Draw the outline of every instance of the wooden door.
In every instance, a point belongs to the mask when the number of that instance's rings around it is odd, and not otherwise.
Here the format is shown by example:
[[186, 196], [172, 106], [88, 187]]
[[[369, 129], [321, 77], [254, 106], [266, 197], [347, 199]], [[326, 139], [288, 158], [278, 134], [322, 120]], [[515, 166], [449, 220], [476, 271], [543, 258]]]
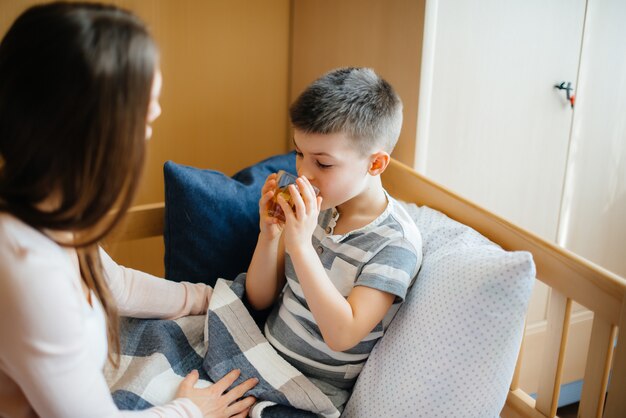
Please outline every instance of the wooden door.
[[582, 37], [586, 0], [534, 1], [465, 0], [457, 1], [427, 1], [426, 27], [419, 112], [416, 168], [422, 173], [497, 213], [549, 240], [556, 239], [561, 198], [573, 112], [563, 93], [553, 87], [557, 82], [570, 81], [575, 87]]
[[622, 0], [589, 0], [581, 58], [580, 71], [562, 213], [559, 231], [559, 244], [620, 275], [626, 277], [626, 144], [626, 2]]

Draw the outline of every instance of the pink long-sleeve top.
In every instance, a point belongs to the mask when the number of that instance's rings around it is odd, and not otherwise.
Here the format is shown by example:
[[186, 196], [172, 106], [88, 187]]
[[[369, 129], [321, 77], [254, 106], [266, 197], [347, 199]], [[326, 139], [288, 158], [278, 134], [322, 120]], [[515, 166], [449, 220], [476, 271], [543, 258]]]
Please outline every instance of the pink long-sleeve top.
[[[168, 404], [143, 411], [119, 411], [114, 404], [102, 371], [107, 355], [106, 329], [104, 312], [98, 300], [92, 295], [90, 305], [82, 286], [75, 251], [61, 247], [45, 235], [6, 213], [0, 213], [0, 417], [7, 417], [139, 417], [202, 417], [199, 408], [188, 399], [180, 398]], [[101, 251], [104, 270], [121, 315], [148, 318], [177, 318], [182, 316], [205, 313], [212, 289], [204, 284], [175, 283], [117, 265], [105, 252]]]

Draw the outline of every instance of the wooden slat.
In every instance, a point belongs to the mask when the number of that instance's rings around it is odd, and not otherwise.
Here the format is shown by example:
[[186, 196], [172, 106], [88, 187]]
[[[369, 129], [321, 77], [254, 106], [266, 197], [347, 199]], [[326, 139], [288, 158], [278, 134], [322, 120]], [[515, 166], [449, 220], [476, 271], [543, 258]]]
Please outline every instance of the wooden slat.
[[134, 206], [129, 210], [121, 223], [111, 234], [107, 239], [107, 242], [122, 241], [126, 241], [159, 236], [163, 234], [164, 215], [164, 202]]
[[578, 413], [578, 418], [601, 418], [607, 388], [613, 350], [613, 346], [617, 330], [617, 327], [613, 326], [606, 321], [598, 317], [594, 317], [590, 342], [589, 349], [586, 361], [586, 365], [582, 390]]
[[558, 403], [560, 389], [562, 370], [569, 326], [572, 303], [570, 299], [552, 289], [549, 304], [547, 322], [546, 342], [541, 366], [542, 368], [537, 394], [536, 408], [543, 414], [549, 417], [555, 416]]
[[626, 417], [626, 298], [624, 298], [622, 305], [621, 315], [619, 323], [619, 332], [617, 344], [614, 353], [613, 365], [604, 418], [622, 418]]
[[509, 392], [507, 398], [505, 406], [501, 413], [501, 418], [550, 418], [535, 409], [536, 401], [521, 389], [519, 389]]
[[395, 197], [439, 210], [456, 220], [471, 227], [508, 250], [523, 250], [532, 252], [537, 269], [537, 277], [549, 286], [605, 318], [614, 324], [618, 323], [622, 301], [626, 293], [626, 283], [625, 279], [539, 237], [534, 234], [519, 227], [459, 196], [421, 175], [402, 163], [392, 160], [390, 165], [383, 175], [383, 181], [387, 190]]

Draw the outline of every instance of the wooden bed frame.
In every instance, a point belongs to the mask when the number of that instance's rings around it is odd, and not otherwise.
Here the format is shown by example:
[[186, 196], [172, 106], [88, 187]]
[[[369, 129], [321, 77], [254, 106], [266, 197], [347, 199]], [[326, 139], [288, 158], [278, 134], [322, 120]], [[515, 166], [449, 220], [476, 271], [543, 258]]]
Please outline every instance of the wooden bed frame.
[[[540, 379], [536, 401], [518, 386], [521, 353], [502, 414], [503, 418], [528, 417], [555, 417], [561, 384], [561, 377], [568, 332], [572, 302], [577, 302], [593, 312], [594, 316], [578, 416], [582, 418], [595, 417], [626, 418], [626, 338], [617, 340], [618, 328], [626, 330], [626, 280], [501, 218], [456, 195], [422, 176], [407, 166], [393, 160], [383, 175], [384, 184], [389, 193], [399, 199], [431, 207], [472, 228], [508, 250], [526, 250], [533, 254], [537, 270], [537, 279], [546, 284], [551, 290], [547, 322], [548, 332], [542, 360]], [[112, 240], [123, 241], [158, 236], [163, 234], [164, 204], [158, 203], [133, 207], [129, 212], [121, 232], [113, 235]]]

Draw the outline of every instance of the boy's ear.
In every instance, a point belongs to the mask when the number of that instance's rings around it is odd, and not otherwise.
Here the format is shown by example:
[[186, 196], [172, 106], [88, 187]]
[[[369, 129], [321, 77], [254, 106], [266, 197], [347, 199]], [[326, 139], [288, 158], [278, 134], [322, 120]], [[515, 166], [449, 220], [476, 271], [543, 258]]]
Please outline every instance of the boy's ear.
[[390, 161], [390, 156], [387, 152], [383, 151], [379, 151], [371, 155], [370, 160], [370, 167], [368, 171], [370, 175], [374, 176], [382, 174], [384, 172]]

